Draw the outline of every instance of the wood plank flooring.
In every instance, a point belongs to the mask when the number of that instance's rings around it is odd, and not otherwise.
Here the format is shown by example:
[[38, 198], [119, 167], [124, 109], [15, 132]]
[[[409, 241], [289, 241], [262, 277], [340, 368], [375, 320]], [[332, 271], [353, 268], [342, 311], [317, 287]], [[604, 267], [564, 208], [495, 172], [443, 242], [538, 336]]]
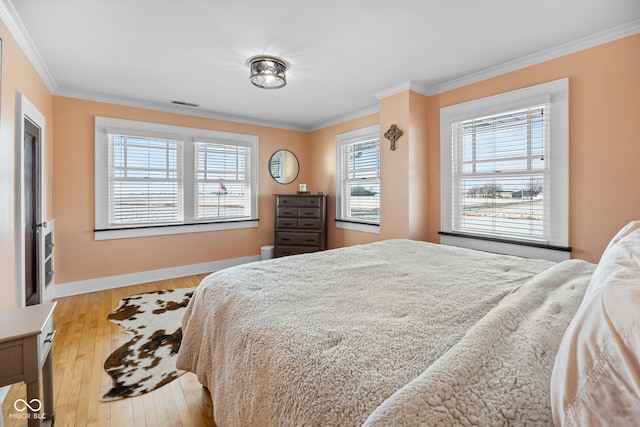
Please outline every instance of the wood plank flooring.
[[[186, 427], [215, 426], [212, 417], [212, 406], [210, 396], [197, 380], [194, 374], [186, 373], [178, 379], [150, 393], [137, 397], [110, 402], [101, 402], [100, 397], [110, 384], [110, 380], [102, 365], [109, 354], [127, 341], [129, 337], [123, 333], [123, 328], [108, 321], [106, 316], [117, 306], [120, 299], [133, 294], [163, 289], [193, 287], [197, 286], [205, 274], [155, 282], [57, 299], [58, 303], [54, 316], [54, 326], [57, 331], [53, 347], [55, 426], [108, 426], [112, 427], [129, 426], [178, 426]], [[5, 427], [25, 426], [26, 420], [17, 419], [13, 405], [17, 398], [26, 398], [26, 387], [22, 382], [11, 387], [2, 405], [2, 411]]]

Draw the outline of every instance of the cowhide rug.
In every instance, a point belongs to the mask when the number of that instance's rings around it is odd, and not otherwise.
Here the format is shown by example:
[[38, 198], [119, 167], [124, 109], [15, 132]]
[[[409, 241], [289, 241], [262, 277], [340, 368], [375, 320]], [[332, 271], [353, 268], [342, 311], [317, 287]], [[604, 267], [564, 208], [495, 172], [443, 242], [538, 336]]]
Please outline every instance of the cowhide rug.
[[102, 397], [103, 402], [136, 396], [155, 390], [179, 377], [184, 371], [176, 369], [175, 362], [182, 337], [181, 323], [184, 311], [195, 288], [183, 288], [181, 289], [156, 291], [130, 296], [121, 300], [118, 307], [108, 316], [108, 320], [124, 327], [126, 333], [132, 335], [131, 339], [111, 354], [104, 363], [104, 368], [112, 379], [112, 386]]

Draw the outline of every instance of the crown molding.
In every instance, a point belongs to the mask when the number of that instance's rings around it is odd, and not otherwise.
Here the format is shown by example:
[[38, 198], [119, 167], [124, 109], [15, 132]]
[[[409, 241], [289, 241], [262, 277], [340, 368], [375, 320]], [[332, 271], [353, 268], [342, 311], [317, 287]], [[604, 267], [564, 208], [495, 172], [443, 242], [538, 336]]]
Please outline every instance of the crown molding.
[[[410, 90], [426, 96], [431, 96], [478, 82], [540, 63], [613, 41], [640, 33], [640, 19], [622, 25], [545, 50], [474, 73], [441, 83], [429, 86], [422, 85], [414, 81], [404, 82], [379, 92], [374, 95], [378, 100]], [[316, 125], [310, 130], [315, 130], [362, 116], [363, 114], [354, 113], [354, 114], [336, 118], [328, 122]]]
[[0, 19], [2, 19], [24, 53], [51, 93], [56, 92], [57, 85], [53, 76], [49, 70], [22, 22], [12, 4], [9, 0], [0, 0]]
[[545, 50], [474, 73], [445, 82], [428, 87], [426, 95], [431, 96], [468, 85], [554, 59], [633, 35], [640, 33], [640, 19], [588, 36]]
[[377, 105], [368, 108], [344, 115], [333, 118], [326, 121], [320, 122], [306, 129], [309, 132], [319, 130], [324, 128], [356, 119], [369, 115], [374, 114], [379, 112], [379, 106]]
[[409, 91], [413, 91], [428, 96], [429, 92], [428, 88], [420, 84], [415, 81], [409, 80], [411, 81], [404, 82], [382, 91], [375, 94], [375, 96], [379, 101], [385, 98], [402, 92]]
[[118, 97], [100, 94], [63, 89], [58, 89], [53, 95], [92, 101], [113, 104], [151, 110], [219, 120], [224, 121], [288, 130], [303, 132], [309, 132], [309, 127], [298, 126], [287, 123], [254, 119], [249, 117], [218, 113], [199, 109], [193, 107], [163, 104]]

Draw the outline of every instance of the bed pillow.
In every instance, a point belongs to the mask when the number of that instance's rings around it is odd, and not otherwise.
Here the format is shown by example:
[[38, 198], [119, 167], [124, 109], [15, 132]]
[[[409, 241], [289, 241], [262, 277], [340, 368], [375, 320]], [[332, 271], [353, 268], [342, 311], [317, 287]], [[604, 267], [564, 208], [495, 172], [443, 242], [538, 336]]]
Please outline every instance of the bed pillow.
[[[589, 299], [608, 283], [607, 278], [612, 277], [614, 273], [623, 274], [626, 272], [620, 270], [625, 266], [631, 267], [627, 273], [634, 274], [633, 262], [633, 254], [640, 254], [640, 242], [636, 239], [640, 236], [635, 232], [640, 229], [640, 221], [632, 221], [619, 230], [609, 243], [605, 250], [588, 286], [584, 296], [582, 305], [586, 304]], [[619, 245], [623, 246], [616, 250], [616, 246], [629, 235], [629, 239]]]
[[553, 368], [551, 382], [551, 405], [556, 426], [617, 425], [633, 425], [640, 417], [640, 222], [624, 228], [612, 239], [595, 271], [582, 303], [564, 335]]

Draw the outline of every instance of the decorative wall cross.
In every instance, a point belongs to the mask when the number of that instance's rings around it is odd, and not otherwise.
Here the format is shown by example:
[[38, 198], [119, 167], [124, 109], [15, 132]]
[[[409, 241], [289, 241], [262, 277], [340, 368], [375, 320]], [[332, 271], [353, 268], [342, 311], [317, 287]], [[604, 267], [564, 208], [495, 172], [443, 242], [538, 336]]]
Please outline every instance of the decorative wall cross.
[[388, 139], [389, 140], [391, 144], [390, 146], [390, 150], [394, 151], [396, 149], [395, 144], [396, 140], [400, 138], [401, 135], [402, 137], [403, 132], [394, 124], [392, 124], [387, 132], [384, 133], [384, 137]]

